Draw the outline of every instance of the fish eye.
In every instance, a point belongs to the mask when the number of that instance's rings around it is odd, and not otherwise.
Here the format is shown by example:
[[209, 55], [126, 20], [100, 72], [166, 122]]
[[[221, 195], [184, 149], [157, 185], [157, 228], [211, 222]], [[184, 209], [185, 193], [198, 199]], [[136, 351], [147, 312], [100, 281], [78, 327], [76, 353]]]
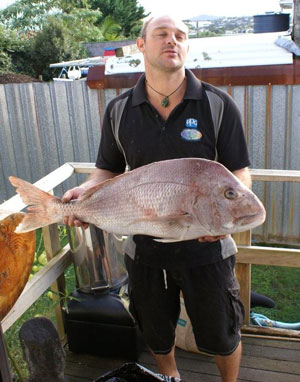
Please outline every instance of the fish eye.
[[226, 198], [232, 200], [236, 198], [237, 197], [237, 193], [234, 189], [230, 188], [229, 188], [225, 190], [224, 195]]

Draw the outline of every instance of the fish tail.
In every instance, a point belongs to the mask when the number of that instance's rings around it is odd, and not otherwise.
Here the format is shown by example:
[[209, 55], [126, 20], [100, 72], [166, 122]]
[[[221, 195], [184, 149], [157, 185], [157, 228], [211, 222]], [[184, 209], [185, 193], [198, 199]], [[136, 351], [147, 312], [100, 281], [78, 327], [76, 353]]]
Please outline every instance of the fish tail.
[[16, 191], [20, 196], [24, 203], [28, 205], [28, 212], [15, 230], [16, 233], [25, 233], [60, 221], [62, 217], [61, 207], [62, 203], [58, 198], [48, 193], [41, 190], [35, 186], [19, 178], [10, 175], [9, 179], [12, 185], [16, 187]]

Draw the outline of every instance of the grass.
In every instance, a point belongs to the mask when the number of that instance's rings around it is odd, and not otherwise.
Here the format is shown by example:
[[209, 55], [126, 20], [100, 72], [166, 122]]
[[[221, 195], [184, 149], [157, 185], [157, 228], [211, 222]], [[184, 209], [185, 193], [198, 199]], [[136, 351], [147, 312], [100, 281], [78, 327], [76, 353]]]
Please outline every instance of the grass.
[[255, 312], [264, 314], [272, 319], [287, 322], [300, 322], [300, 269], [287, 267], [264, 266], [252, 265], [252, 290], [265, 295], [271, 298], [275, 301], [275, 306], [273, 309], [263, 308], [254, 308]]
[[[292, 267], [267, 266], [261, 265], [252, 265], [251, 280], [251, 289], [258, 293], [263, 294], [273, 299], [275, 303], [275, 307], [271, 309], [269, 308], [258, 308], [252, 309], [257, 313], [261, 313], [274, 320], [292, 323], [293, 322], [300, 322], [300, 269]], [[296, 246], [268, 243], [252, 243], [255, 245], [271, 247], [289, 248], [293, 249]]]

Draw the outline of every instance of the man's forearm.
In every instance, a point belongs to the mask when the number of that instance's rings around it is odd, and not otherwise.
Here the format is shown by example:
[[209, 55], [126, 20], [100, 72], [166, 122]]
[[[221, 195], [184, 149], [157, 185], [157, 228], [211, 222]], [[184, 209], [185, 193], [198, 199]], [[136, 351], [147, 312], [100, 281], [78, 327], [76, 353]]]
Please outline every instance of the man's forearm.
[[251, 175], [248, 167], [246, 167], [235, 171], [233, 171], [233, 174], [237, 177], [250, 189], [252, 185]]

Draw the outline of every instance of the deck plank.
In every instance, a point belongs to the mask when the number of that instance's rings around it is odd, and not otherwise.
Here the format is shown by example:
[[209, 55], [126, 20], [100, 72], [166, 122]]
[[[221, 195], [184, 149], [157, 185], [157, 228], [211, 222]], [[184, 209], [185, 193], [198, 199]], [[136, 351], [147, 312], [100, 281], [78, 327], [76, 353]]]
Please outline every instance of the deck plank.
[[[238, 382], [300, 382], [300, 342], [284, 340], [244, 337], [243, 340], [243, 355]], [[67, 359], [65, 377], [65, 382], [91, 382], [102, 375], [111, 370], [118, 368], [130, 360], [122, 359], [116, 359], [100, 357], [94, 355], [78, 354], [67, 352]], [[213, 357], [187, 352], [180, 349], [176, 349], [176, 356], [178, 367], [180, 371], [182, 379], [186, 382], [220, 382], [220, 375]], [[138, 363], [155, 372], [157, 371], [154, 361], [149, 351], [145, 350], [139, 357]]]

